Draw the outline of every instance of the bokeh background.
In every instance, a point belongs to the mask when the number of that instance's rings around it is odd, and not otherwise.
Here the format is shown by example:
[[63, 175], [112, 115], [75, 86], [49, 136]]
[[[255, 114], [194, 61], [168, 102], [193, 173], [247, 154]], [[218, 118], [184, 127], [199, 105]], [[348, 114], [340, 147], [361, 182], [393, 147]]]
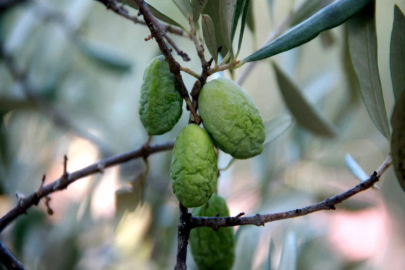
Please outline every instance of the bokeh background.
[[[140, 147], [148, 137], [139, 120], [138, 111], [143, 72], [149, 61], [160, 53], [154, 40], [143, 41], [149, 34], [148, 29], [119, 17], [99, 3], [91, 0], [33, 0], [0, 15], [0, 39], [3, 47], [27, 75], [29, 83], [43, 107], [28, 98], [21, 83], [13, 79], [0, 57], [0, 112], [1, 116], [0, 215], [4, 214], [18, 202], [14, 193], [28, 194], [38, 189], [43, 173], [47, 175], [47, 184], [61, 175], [64, 153], [69, 157], [68, 170], [75, 171], [93, 163], [101, 158]], [[267, 144], [262, 154], [252, 159], [234, 162], [228, 170], [221, 172], [218, 193], [227, 200], [231, 216], [243, 211], [249, 215], [294, 209], [317, 202], [355, 186], [359, 181], [350, 172], [345, 163], [345, 154], [350, 154], [369, 175], [377, 169], [389, 154], [389, 147], [385, 139], [374, 126], [363, 104], [358, 90], [350, 84], [346, 66], [345, 27], [341, 26], [299, 48], [273, 58], [301, 89], [306, 96], [338, 129], [338, 137], [330, 139], [318, 138], [295, 124], [273, 142]], [[144, 191], [138, 190], [125, 196], [118, 196], [132, 184], [137, 188], [146, 168], [142, 160], [132, 161], [78, 181], [65, 190], [52, 195], [51, 205], [55, 215], [48, 216], [43, 203], [19, 218], [1, 234], [0, 239], [28, 269], [173, 269], [175, 262], [177, 239], [178, 203], [171, 190], [169, 174], [171, 151], [149, 157], [150, 167]], [[402, 269], [405, 264], [405, 195], [390, 168], [378, 183], [380, 190], [369, 190], [338, 206], [338, 211], [316, 213], [305, 217], [271, 223], [259, 228], [253, 226], [234, 228], [237, 239], [237, 258], [233, 269]], [[288, 114], [269, 61], [261, 61], [243, 84], [244, 89], [252, 96], [265, 121]], [[300, 1], [276, 1], [253, 0], [255, 31], [246, 30], [240, 58], [245, 57], [264, 42], [269, 34]], [[395, 2], [405, 11], [405, 1], [377, 0], [377, 26], [380, 73], [388, 115], [393, 111], [393, 98], [389, 67], [389, 46]], [[182, 64], [200, 73], [201, 68], [192, 42], [186, 38], [171, 35], [177, 43], [193, 60]], [[186, 21], [172, 1], [149, 0], [153, 4], [186, 26]], [[152, 143], [171, 141], [188, 122], [188, 113], [184, 111], [182, 118], [171, 132], [152, 138]], [[218, 168], [224, 168], [232, 158], [220, 152]], [[190, 90], [195, 79], [184, 73], [185, 83]], [[192, 257], [188, 256], [188, 268], [196, 269]], [[243, 72], [243, 67], [234, 72], [235, 79]], [[217, 75], [231, 78], [229, 71]]]

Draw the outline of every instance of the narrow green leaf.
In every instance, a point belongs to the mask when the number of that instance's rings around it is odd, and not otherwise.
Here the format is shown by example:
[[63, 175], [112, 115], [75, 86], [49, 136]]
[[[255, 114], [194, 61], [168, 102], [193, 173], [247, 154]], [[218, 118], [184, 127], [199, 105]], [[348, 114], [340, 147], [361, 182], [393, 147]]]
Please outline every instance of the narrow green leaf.
[[239, 21], [240, 15], [241, 17], [242, 10], [244, 6], [245, 0], [237, 0], [236, 5], [236, 6], [233, 18], [232, 28], [231, 35], [231, 41], [233, 42], [236, 31], [237, 26]]
[[[152, 14], [158, 19], [169, 24], [177, 26], [181, 28], [185, 31], [187, 30], [179, 23], [162, 12], [146, 1], [144, 1], [147, 5]], [[139, 9], [139, 8], [135, 1], [131, 0], [121, 0], [119, 1], [137, 10]]]
[[222, 48], [220, 52], [223, 58], [227, 53], [228, 51], [222, 34], [222, 30], [220, 22], [219, 5], [220, 0], [210, 0], [206, 5], [203, 11], [203, 13], [209, 15], [212, 20], [214, 25], [217, 44], [218, 48], [220, 47]]
[[306, 43], [312, 40], [321, 32], [335, 27], [345, 22], [364, 7], [370, 0], [340, 0], [334, 2], [318, 12], [310, 18], [299, 24], [286, 33], [267, 45], [244, 59], [243, 62], [248, 62], [261, 60], [289, 50]]
[[192, 8], [189, 0], [173, 0], [173, 1], [186, 18], [188, 19], [188, 16], [192, 14]]
[[265, 267], [265, 270], [271, 270], [272, 260], [272, 256], [274, 252], [275, 248], [274, 242], [272, 238], [270, 241], [269, 247], [268, 256]]
[[346, 165], [350, 171], [355, 177], [361, 181], [367, 180], [368, 178], [368, 176], [365, 172], [360, 166], [354, 159], [350, 154], [346, 154], [345, 157], [345, 161]]
[[364, 102], [372, 120], [378, 129], [387, 139], [390, 138], [390, 132], [381, 85], [378, 67], [377, 52], [377, 40], [375, 24], [375, 4], [373, 0], [359, 13], [348, 22], [349, 46], [351, 58], [360, 84], [361, 92]]
[[278, 267], [278, 270], [295, 270], [297, 267], [297, 248], [296, 237], [294, 233], [293, 232], [289, 232], [285, 238], [283, 244], [280, 261], [280, 263]]
[[390, 61], [391, 75], [393, 87], [394, 96], [397, 101], [405, 87], [405, 17], [403, 13], [397, 5], [395, 5], [394, 12], [394, 19], [391, 38], [390, 53]]
[[198, 25], [198, 21], [202, 11], [207, 3], [208, 0], [192, 0], [191, 5], [192, 6], [193, 18], [195, 25]]
[[237, 53], [238, 54], [240, 50], [243, 39], [244, 31], [246, 22], [251, 0], [245, 0], [244, 3], [243, 9], [242, 16], [241, 26], [239, 39]]
[[234, 14], [236, 6], [236, 1], [238, 0], [223, 0], [219, 1], [219, 16], [221, 28], [222, 35], [226, 46], [233, 56], [233, 51], [231, 38], [233, 21]]
[[278, 116], [264, 123], [265, 127], [266, 135], [266, 139], [264, 143], [265, 145], [272, 142], [282, 134], [291, 126], [292, 122], [293, 122], [291, 117], [287, 116]]
[[397, 178], [402, 188], [405, 190], [405, 137], [405, 92], [404, 90], [397, 100], [392, 116], [391, 122], [393, 130], [392, 136], [391, 147], [391, 153], [394, 167]]
[[[361, 167], [354, 159], [350, 154], [346, 154], [345, 157], [345, 161], [346, 165], [350, 171], [358, 180], [363, 181], [367, 180], [369, 177], [366, 173]], [[375, 189], [379, 189], [379, 188], [376, 184], [372, 187]]]
[[317, 135], [327, 137], [334, 137], [336, 133], [334, 126], [325, 119], [317, 109], [310, 104], [308, 102], [298, 88], [281, 70], [274, 62], [273, 64], [280, 91], [287, 106], [289, 110], [294, 117], [300, 125]]
[[115, 71], [122, 72], [126, 72], [130, 70], [132, 66], [132, 62], [128, 60], [129, 58], [118, 51], [113, 47], [98, 42], [92, 41], [81, 40], [76, 42], [77, 47], [80, 51], [82, 53], [86, 56], [91, 60], [104, 67]]
[[248, 11], [247, 19], [246, 23], [253, 36], [253, 46], [254, 50], [257, 50], [256, 31], [254, 30], [256, 30], [254, 16], [254, 7], [253, 9], [254, 2], [251, 1], [249, 10]]
[[209, 15], [203, 14], [202, 17], [202, 29], [205, 42], [208, 49], [215, 62], [218, 63], [218, 48], [215, 35], [215, 28], [212, 20]]
[[269, 9], [270, 21], [273, 25], [274, 21], [274, 0], [267, 0], [268, 8]]

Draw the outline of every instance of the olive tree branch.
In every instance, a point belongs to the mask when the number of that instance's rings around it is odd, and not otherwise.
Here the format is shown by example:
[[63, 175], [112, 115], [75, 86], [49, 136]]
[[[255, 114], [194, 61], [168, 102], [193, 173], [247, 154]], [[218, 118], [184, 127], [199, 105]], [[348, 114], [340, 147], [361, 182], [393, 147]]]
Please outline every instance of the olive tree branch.
[[[117, 14], [137, 24], [145, 25], [146, 27], [146, 23], [144, 21], [140, 20], [135, 16], [131, 16], [127, 10], [122, 6], [118, 5], [116, 0], [94, 0], [101, 3], [105, 5], [107, 9], [111, 10]], [[187, 37], [181, 29], [173, 27], [169, 25], [161, 25], [162, 30], [179, 36], [186, 37]]]
[[24, 266], [8, 251], [4, 245], [0, 242], [0, 263], [4, 266], [9, 270], [25, 270]]
[[178, 244], [177, 261], [175, 270], [183, 270], [187, 269], [186, 264], [186, 253], [188, 242], [188, 237], [192, 229], [200, 227], [210, 227], [215, 230], [221, 227], [226, 227], [248, 225], [264, 226], [266, 223], [303, 216], [316, 212], [324, 210], [336, 210], [336, 205], [356, 195], [357, 194], [370, 188], [377, 182], [378, 182], [381, 176], [391, 165], [391, 157], [389, 156], [380, 167], [377, 171], [376, 171], [366, 180], [354, 187], [342, 193], [318, 203], [301, 208], [283, 212], [262, 215], [258, 214], [254, 216], [244, 217], [245, 213], [241, 213], [234, 217], [219, 217], [219, 215], [215, 217], [193, 217], [180, 203], [180, 222], [178, 226]]
[[178, 225], [178, 241], [177, 260], [175, 268], [175, 270], [186, 270], [187, 268], [186, 264], [187, 254], [188, 241], [191, 229], [192, 229], [190, 222], [191, 215], [192, 214], [188, 213], [188, 209], [185, 207], [180, 203], [179, 202], [180, 217], [180, 221]]
[[19, 200], [18, 204], [0, 219], [0, 233], [13, 221], [19, 216], [26, 213], [27, 210], [34, 205], [38, 205], [39, 201], [43, 198], [48, 196], [49, 194], [66, 189], [69, 185], [78, 180], [93, 174], [102, 172], [107, 168], [118, 165], [137, 158], [146, 158], [152, 154], [165, 151], [172, 149], [174, 145], [174, 141], [170, 141], [165, 143], [152, 145], [145, 145], [135, 150], [109, 157], [101, 160], [89, 166], [71, 173], [67, 173], [67, 160], [65, 156], [64, 167], [62, 176], [57, 179], [53, 182], [45, 186], [41, 186], [39, 190], [25, 197], [19, 195]]
[[155, 39], [161, 51], [169, 64], [170, 71], [174, 74], [176, 80], [180, 91], [180, 93], [185, 100], [188, 108], [193, 116], [193, 121], [199, 124], [201, 121], [194, 106], [191, 101], [189, 94], [184, 84], [181, 73], [181, 67], [179, 63], [175, 60], [171, 54], [171, 50], [167, 46], [163, 38], [163, 34], [160, 27], [160, 24], [157, 20], [151, 13], [148, 8], [145, 4], [143, 0], [133, 0], [138, 4], [139, 8], [139, 12], [143, 15], [145, 21], [152, 35]]
[[377, 182], [381, 176], [391, 164], [391, 157], [387, 157], [387, 158], [378, 170], [373, 173], [369, 178], [356, 186], [340, 194], [325, 200], [316, 204], [293, 210], [278, 213], [262, 215], [258, 214], [254, 216], [237, 218], [231, 217], [210, 218], [200, 217], [190, 217], [190, 224], [192, 228], [201, 227], [210, 227], [214, 228], [244, 225], [250, 225], [263, 226], [267, 223], [279, 220], [288, 219], [306, 215], [323, 210], [336, 210], [336, 205], [339, 204], [355, 195], [372, 187]]

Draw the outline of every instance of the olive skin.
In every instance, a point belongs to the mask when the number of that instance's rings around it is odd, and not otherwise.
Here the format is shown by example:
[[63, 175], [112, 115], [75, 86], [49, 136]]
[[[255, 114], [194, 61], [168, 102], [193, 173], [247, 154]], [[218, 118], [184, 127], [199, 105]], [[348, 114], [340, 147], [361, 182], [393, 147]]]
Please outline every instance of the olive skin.
[[168, 64], [163, 56], [158, 56], [152, 60], [144, 71], [143, 82], [141, 89], [141, 95], [139, 113], [141, 121], [149, 135], [161, 135], [171, 130], [181, 117], [182, 113], [182, 104], [183, 100], [177, 88], [176, 81], [173, 74], [170, 71]]
[[206, 83], [201, 90], [199, 97], [199, 111], [205, 128], [218, 148], [238, 159], [245, 159], [253, 157], [262, 153], [265, 139], [265, 129], [263, 121], [259, 112], [251, 97], [236, 83], [230, 80], [223, 78], [219, 78]]
[[190, 124], [181, 130], [177, 138], [172, 152], [171, 169], [171, 176], [172, 188], [174, 193], [181, 204], [186, 207], [197, 207], [205, 204], [209, 199], [213, 193], [217, 185], [218, 170], [217, 163], [217, 159], [213, 144], [207, 132], [195, 124]]
[[[200, 270], [231, 270], [234, 263], [235, 257], [235, 239], [232, 227], [227, 227], [219, 228], [216, 232], [211, 228], [205, 228], [201, 227], [191, 230], [189, 239], [192, 255], [197, 265]], [[226, 217], [230, 215], [225, 200], [221, 197], [215, 194], [214, 194], [206, 205], [196, 208], [192, 212], [193, 216], [214, 217], [218, 214], [222, 217]]]

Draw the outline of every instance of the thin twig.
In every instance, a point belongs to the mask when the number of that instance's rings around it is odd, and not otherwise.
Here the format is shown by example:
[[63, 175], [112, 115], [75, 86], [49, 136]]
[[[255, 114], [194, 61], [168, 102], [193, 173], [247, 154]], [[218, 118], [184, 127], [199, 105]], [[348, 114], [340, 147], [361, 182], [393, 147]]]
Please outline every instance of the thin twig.
[[[140, 20], [135, 16], [131, 16], [127, 10], [122, 6], [117, 5], [117, 2], [114, 0], [95, 0], [105, 5], [107, 9], [111, 10], [117, 14], [137, 24], [145, 25], [146, 27], [146, 23], [144, 21]], [[188, 36], [184, 34], [183, 30], [167, 25], [163, 26], [162, 24], [162, 30], [179, 36], [187, 37]]]
[[170, 141], [165, 143], [152, 145], [147, 148], [141, 147], [135, 150], [109, 157], [77, 171], [68, 174], [68, 178], [64, 181], [62, 176], [53, 182], [47, 185], [42, 187], [42, 193], [38, 196], [36, 191], [28, 196], [21, 198], [18, 204], [0, 219], [0, 233], [14, 220], [19, 216], [27, 211], [31, 207], [38, 204], [41, 198], [43, 198], [50, 194], [67, 188], [71, 184], [77, 180], [99, 172], [107, 168], [118, 165], [137, 158], [146, 157], [152, 154], [165, 151], [172, 149], [174, 145], [174, 141]]
[[181, 71], [185, 72], [198, 79], [200, 78], [200, 75], [199, 75], [192, 70], [188, 68], [181, 66]]
[[336, 205], [350, 198], [355, 195], [372, 187], [377, 182], [378, 182], [381, 175], [391, 164], [391, 159], [389, 156], [379, 169], [379, 170], [375, 172], [367, 179], [353, 188], [331, 198], [329, 198], [319, 203], [302, 208], [278, 213], [262, 215], [258, 214], [254, 216], [246, 217], [240, 217], [236, 219], [233, 217], [209, 218], [203, 217], [192, 217], [190, 220], [190, 224], [192, 228], [201, 227], [210, 227], [214, 228], [245, 225], [249, 225], [264, 226], [266, 223], [303, 216], [316, 212], [324, 210], [336, 210]]
[[198, 109], [198, 102], [199, 94], [207, 79], [210, 74], [209, 73], [209, 69], [211, 65], [212, 61], [212, 60], [208, 61], [205, 59], [204, 50], [204, 42], [202, 41], [200, 42], [197, 36], [197, 30], [195, 26], [194, 21], [191, 16], [188, 19], [190, 27], [190, 37], [193, 41], [202, 66], [202, 71], [201, 76], [197, 77], [199, 80], [195, 82], [195, 83], [191, 92], [191, 96], [193, 100], [193, 104], [194, 108]]
[[174, 75], [178, 84], [179, 89], [182, 96], [185, 100], [188, 108], [193, 116], [195, 122], [199, 124], [201, 120], [197, 113], [195, 108], [192, 103], [188, 92], [184, 84], [180, 70], [180, 64], [175, 60], [171, 54], [170, 50], [165, 43], [162, 36], [162, 31], [160, 31], [160, 24], [154, 16], [150, 12], [147, 6], [145, 5], [143, 0], [133, 0], [138, 4], [140, 13], [142, 14], [146, 23], [150, 30], [152, 35], [155, 39], [159, 46], [160, 50], [164, 55], [169, 65], [170, 70]]
[[0, 242], [0, 263], [4, 265], [8, 270], [25, 270], [24, 266], [6, 249], [4, 245]]

